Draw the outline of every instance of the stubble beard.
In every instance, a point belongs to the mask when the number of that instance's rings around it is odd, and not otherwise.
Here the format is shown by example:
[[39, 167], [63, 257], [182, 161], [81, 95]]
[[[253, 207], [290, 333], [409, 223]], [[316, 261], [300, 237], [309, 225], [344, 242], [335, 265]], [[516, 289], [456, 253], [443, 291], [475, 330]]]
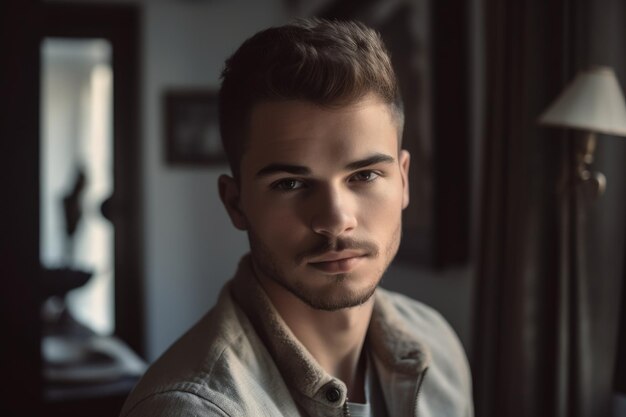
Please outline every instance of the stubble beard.
[[[286, 273], [280, 266], [277, 258], [267, 246], [252, 229], [248, 229], [248, 236], [251, 249], [252, 260], [257, 273], [260, 274], [278, 284], [313, 309], [327, 311], [336, 311], [361, 305], [368, 301], [374, 294], [386, 270], [398, 251], [401, 235], [401, 223], [399, 223], [388, 245], [382, 252], [376, 247], [375, 253], [371, 253], [371, 257], [384, 256], [386, 260], [380, 269], [374, 272], [377, 276], [373, 283], [366, 288], [358, 292], [340, 288], [345, 285], [345, 281], [351, 279], [352, 273], [336, 274], [326, 276], [332, 288], [321, 294], [313, 291], [302, 282], [289, 280]], [[322, 252], [323, 247], [333, 247], [333, 242], [328, 242], [308, 251], [313, 253]], [[298, 262], [294, 261], [293, 265], [297, 266]]]

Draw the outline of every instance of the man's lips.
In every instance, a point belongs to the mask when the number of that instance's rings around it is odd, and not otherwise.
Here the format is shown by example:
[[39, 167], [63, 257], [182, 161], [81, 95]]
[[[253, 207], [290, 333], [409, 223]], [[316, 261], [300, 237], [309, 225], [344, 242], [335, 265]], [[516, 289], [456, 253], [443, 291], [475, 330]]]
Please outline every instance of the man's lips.
[[329, 251], [321, 255], [312, 258], [307, 262], [312, 263], [318, 263], [338, 261], [346, 259], [361, 257], [365, 256], [368, 254], [362, 251], [352, 250], [343, 250], [339, 251]]
[[342, 251], [340, 252], [330, 252], [310, 260], [308, 263], [313, 268], [329, 273], [347, 273], [354, 269], [362, 260], [366, 258], [367, 254], [365, 253], [353, 251]]

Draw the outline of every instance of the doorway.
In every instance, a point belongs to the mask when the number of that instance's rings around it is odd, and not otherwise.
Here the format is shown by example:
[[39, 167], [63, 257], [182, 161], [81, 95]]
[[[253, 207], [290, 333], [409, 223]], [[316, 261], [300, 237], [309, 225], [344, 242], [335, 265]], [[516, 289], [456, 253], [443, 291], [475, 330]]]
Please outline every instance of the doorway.
[[80, 415], [117, 416], [125, 398], [146, 366], [139, 358], [144, 355], [143, 336], [141, 193], [141, 169], [139, 123], [139, 14], [136, 6], [51, 3], [41, 5], [41, 30], [39, 38], [40, 85], [39, 190], [39, 260], [41, 267], [41, 300], [42, 404], [45, 415]]

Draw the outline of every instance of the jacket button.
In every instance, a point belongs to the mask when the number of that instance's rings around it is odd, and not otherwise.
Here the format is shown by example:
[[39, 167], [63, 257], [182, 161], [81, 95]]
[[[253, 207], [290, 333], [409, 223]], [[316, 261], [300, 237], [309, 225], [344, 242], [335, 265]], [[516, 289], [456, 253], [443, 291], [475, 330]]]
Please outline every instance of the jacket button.
[[326, 392], [326, 397], [329, 402], [333, 402], [333, 403], [337, 401], [341, 398], [341, 394], [340, 390], [335, 387], [330, 387]]

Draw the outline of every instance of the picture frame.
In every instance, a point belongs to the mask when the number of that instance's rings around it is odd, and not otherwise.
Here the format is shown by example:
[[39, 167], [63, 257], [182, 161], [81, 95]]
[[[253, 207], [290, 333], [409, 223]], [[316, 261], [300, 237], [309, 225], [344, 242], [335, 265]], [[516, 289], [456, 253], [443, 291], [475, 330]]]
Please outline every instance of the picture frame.
[[209, 89], [172, 89], [164, 92], [163, 101], [165, 128], [165, 158], [168, 165], [191, 166], [206, 166], [226, 164], [227, 160], [223, 149], [219, 130], [218, 111], [218, 95], [217, 90]]

